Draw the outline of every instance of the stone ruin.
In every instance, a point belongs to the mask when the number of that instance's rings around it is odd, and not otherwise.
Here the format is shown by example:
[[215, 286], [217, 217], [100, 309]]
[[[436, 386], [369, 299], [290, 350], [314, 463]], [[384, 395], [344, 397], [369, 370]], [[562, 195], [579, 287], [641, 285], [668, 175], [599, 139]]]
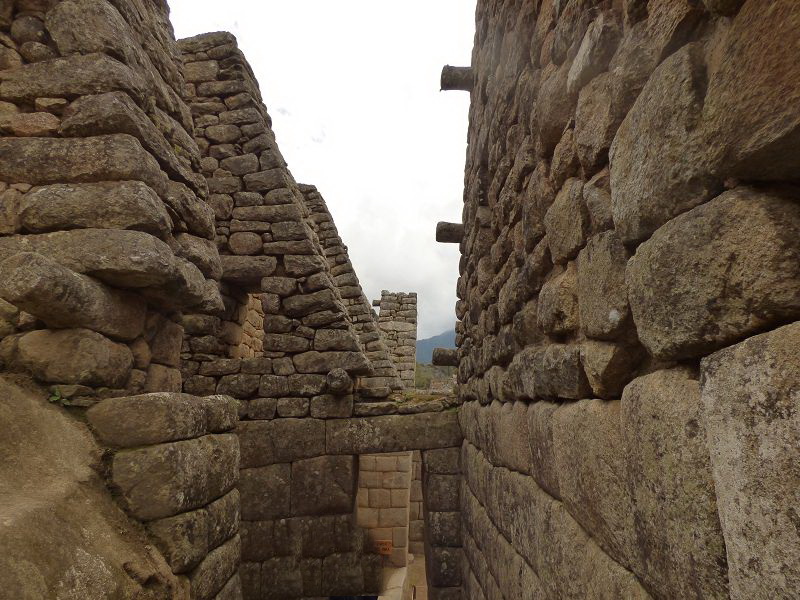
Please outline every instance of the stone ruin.
[[435, 363], [458, 367], [457, 397], [413, 398], [416, 295], [384, 292], [374, 315], [319, 190], [295, 182], [280, 152], [253, 72], [230, 33], [213, 33], [175, 42], [164, 0], [0, 0], [0, 423], [0, 595], [7, 598], [312, 599], [362, 595], [411, 596], [408, 581], [391, 593], [385, 576], [425, 566], [417, 597], [436, 599], [791, 599], [800, 587], [800, 197], [796, 182], [800, 164], [800, 4], [792, 0], [478, 0], [472, 65], [444, 68], [441, 88], [469, 91], [471, 102], [462, 223], [439, 223], [436, 238], [460, 246], [456, 350], [437, 349]]

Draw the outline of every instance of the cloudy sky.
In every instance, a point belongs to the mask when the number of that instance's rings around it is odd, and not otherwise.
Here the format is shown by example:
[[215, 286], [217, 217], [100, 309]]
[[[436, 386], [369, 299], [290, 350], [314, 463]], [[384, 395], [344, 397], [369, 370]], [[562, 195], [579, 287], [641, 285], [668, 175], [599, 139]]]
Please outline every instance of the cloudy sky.
[[297, 182], [315, 184], [325, 198], [368, 298], [379, 298], [381, 289], [418, 292], [420, 339], [453, 328], [459, 253], [455, 245], [437, 244], [434, 239], [436, 221], [460, 222], [469, 101], [467, 92], [439, 92], [439, 76], [443, 64], [469, 65], [473, 41], [475, 0], [226, 0], [169, 0], [176, 37], [180, 38], [210, 31], [226, 30], [235, 34], [257, 77], [281, 149]]

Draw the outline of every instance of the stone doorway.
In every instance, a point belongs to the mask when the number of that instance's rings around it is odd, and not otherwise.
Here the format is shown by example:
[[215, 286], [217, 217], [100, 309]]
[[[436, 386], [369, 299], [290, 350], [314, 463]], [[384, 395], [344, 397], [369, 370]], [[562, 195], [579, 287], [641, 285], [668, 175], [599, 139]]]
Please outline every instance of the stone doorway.
[[425, 571], [422, 481], [422, 461], [420, 451], [360, 455], [357, 500], [357, 524], [366, 531], [365, 551], [381, 555], [383, 568], [380, 600], [427, 600], [427, 587]]

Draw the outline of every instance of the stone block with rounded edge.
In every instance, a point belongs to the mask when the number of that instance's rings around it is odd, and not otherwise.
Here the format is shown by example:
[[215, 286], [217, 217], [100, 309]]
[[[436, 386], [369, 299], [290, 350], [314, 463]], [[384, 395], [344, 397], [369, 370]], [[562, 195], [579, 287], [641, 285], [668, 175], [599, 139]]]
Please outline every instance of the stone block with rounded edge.
[[189, 575], [191, 595], [192, 599], [203, 600], [211, 600], [218, 598], [217, 594], [225, 587], [230, 578], [234, 576], [240, 563], [241, 551], [241, 541], [238, 535], [221, 546], [211, 551], [194, 571]]
[[620, 126], [610, 150], [610, 168], [613, 218], [617, 233], [624, 243], [641, 242], [670, 219], [716, 195], [722, 183], [710, 173], [707, 162], [708, 145], [702, 142], [699, 126], [706, 83], [701, 44], [689, 44], [677, 51], [658, 66]]
[[589, 230], [590, 223], [589, 216], [583, 197], [583, 183], [580, 179], [570, 178], [565, 183], [557, 195], [553, 203], [545, 214], [544, 221], [553, 262], [559, 264], [565, 263], [576, 256], [585, 243]]
[[167, 178], [152, 155], [145, 150], [136, 138], [125, 133], [84, 138], [17, 138], [7, 137], [0, 139], [0, 171], [7, 180], [38, 185], [62, 183], [89, 183], [107, 181], [135, 180], [143, 182], [160, 195], [166, 191]]
[[607, 340], [618, 339], [631, 324], [630, 313], [625, 282], [625, 269], [630, 255], [623, 245], [614, 231], [606, 231], [589, 239], [586, 246], [579, 254], [577, 270], [577, 294], [581, 328], [587, 336], [598, 339]]
[[351, 374], [362, 375], [371, 374], [371, 365], [362, 352], [334, 351], [322, 352], [312, 351], [295, 354], [292, 358], [295, 369], [300, 373], [322, 373], [326, 374], [334, 368], [341, 368]]
[[800, 504], [800, 393], [800, 323], [796, 322], [756, 336], [704, 358], [701, 363], [702, 415], [706, 432], [719, 514], [727, 553], [731, 598], [791, 598], [800, 585], [800, 534], [797, 508]]
[[143, 395], [104, 399], [87, 411], [88, 422], [102, 441], [112, 446], [123, 447], [141, 446], [193, 438], [212, 432], [220, 432], [232, 429], [238, 419], [236, 402], [228, 396], [212, 396], [201, 398], [182, 393], [164, 392], [155, 392]]
[[727, 577], [725, 542], [720, 527], [705, 428], [701, 414], [700, 384], [689, 369], [677, 368], [658, 371], [636, 379], [626, 386], [622, 399], [620, 416], [627, 485], [631, 493], [636, 551], [631, 567], [647, 587], [657, 590], [666, 597], [693, 599], [721, 599], [729, 597]]
[[32, 101], [37, 98], [49, 97], [54, 98], [72, 97], [112, 91], [123, 91], [129, 94], [138, 102], [144, 99], [145, 82], [134, 70], [105, 54], [95, 53], [82, 55], [77, 54], [30, 64], [4, 72], [3, 80], [0, 84], [0, 99], [15, 101]]
[[37, 330], [19, 336], [8, 363], [13, 368], [19, 368], [29, 372], [38, 380], [51, 383], [74, 384], [109, 387], [118, 389], [124, 387], [133, 364], [133, 355], [126, 345], [115, 343], [98, 333], [85, 329], [63, 329], [61, 330]]
[[205, 299], [207, 292], [204, 287], [206, 281], [201, 272], [193, 265], [175, 256], [167, 244], [144, 232], [125, 230], [77, 229], [77, 230], [22, 236], [10, 236], [0, 239], [0, 257], [4, 258], [19, 252], [37, 252], [76, 272], [92, 276], [115, 287], [128, 288], [151, 288], [149, 292], [165, 294], [171, 297], [174, 306], [190, 306]]
[[[733, 17], [725, 37], [709, 58], [707, 90], [703, 106], [703, 130], [705, 143], [714, 171], [722, 177], [734, 177], [747, 180], [770, 181], [793, 180], [800, 164], [797, 157], [800, 126], [800, 118], [793, 108], [800, 99], [800, 66], [791, 58], [798, 45], [795, 31], [800, 24], [800, 6], [792, 0], [775, 0], [767, 5], [739, 0], [705, 0], [705, 4], [714, 11]], [[742, 94], [740, 90], [748, 90], [749, 94]]]
[[162, 202], [152, 189], [140, 181], [120, 181], [116, 182], [79, 183], [68, 184], [60, 183], [36, 187], [23, 196], [20, 203], [20, 223], [25, 231], [36, 233], [78, 228], [131, 229], [146, 232], [163, 239], [172, 229], [171, 220]]
[[243, 287], [254, 292], [260, 292], [261, 280], [273, 274], [277, 265], [276, 257], [266, 256], [220, 256], [223, 271], [222, 276], [223, 281], [229, 282]]
[[800, 206], [794, 198], [751, 188], [736, 188], [670, 221], [639, 247], [628, 265], [626, 279], [631, 308], [641, 342], [654, 357], [662, 359], [682, 359], [701, 356], [770, 326], [800, 317], [800, 247], [797, 243], [800, 233]]
[[50, 327], [91, 329], [109, 337], [130, 341], [142, 333], [145, 320], [145, 303], [143, 299], [133, 294], [108, 287], [89, 277], [77, 273], [38, 253], [21, 252], [0, 262], [0, 297], [38, 318]]
[[194, 439], [150, 446], [144, 448], [118, 451], [113, 457], [111, 471], [112, 484], [119, 491], [121, 502], [136, 518], [146, 521], [170, 516], [205, 505], [229, 491], [237, 482], [239, 471], [239, 442], [234, 434], [209, 435]]
[[533, 360], [533, 371], [534, 389], [537, 396], [543, 398], [555, 398], [578, 399], [587, 397], [592, 392], [580, 361], [580, 346], [573, 344], [550, 344], [544, 348], [536, 350]]

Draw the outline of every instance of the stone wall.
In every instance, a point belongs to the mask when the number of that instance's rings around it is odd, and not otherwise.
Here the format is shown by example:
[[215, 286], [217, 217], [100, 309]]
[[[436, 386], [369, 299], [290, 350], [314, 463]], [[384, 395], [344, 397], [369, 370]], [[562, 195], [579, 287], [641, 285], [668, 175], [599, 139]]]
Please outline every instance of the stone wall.
[[[222, 270], [214, 239], [213, 211], [206, 202], [208, 187], [200, 172], [200, 153], [193, 139], [194, 123], [185, 101], [183, 68], [164, 2], [63, 0], [59, 2], [19, 0], [0, 4], [0, 195], [2, 199], [0, 250], [4, 326], [0, 346], [4, 371], [27, 376], [39, 386], [47, 386], [51, 402], [70, 411], [83, 435], [93, 433], [108, 462], [92, 459], [130, 521], [118, 528], [142, 530], [161, 552], [180, 585], [154, 591], [162, 597], [233, 598], [240, 596], [238, 520], [238, 441], [232, 433], [237, 414], [230, 398], [181, 396], [182, 311], [208, 315], [224, 308], [218, 285]], [[118, 549], [82, 539], [54, 574], [58, 589], [47, 589], [48, 595], [84, 596], [108, 571], [99, 565], [113, 562]], [[135, 564], [124, 565], [129, 582], [104, 590], [113, 595], [136, 584], [123, 595], [148, 596], [161, 585]], [[50, 480], [34, 470], [29, 475], [40, 494]], [[85, 500], [86, 510], [96, 509], [107, 501], [93, 496]], [[42, 536], [43, 519], [27, 532], [32, 541]], [[80, 522], [65, 517], [61, 527], [72, 531]], [[83, 563], [98, 565], [92, 574]]]
[[389, 292], [383, 289], [380, 301], [373, 302], [379, 307], [378, 324], [393, 361], [405, 388], [413, 389], [415, 384], [417, 323], [417, 293]]
[[[359, 458], [357, 523], [366, 531], [371, 551], [377, 554], [382, 554], [384, 566], [404, 567], [407, 563], [410, 519], [410, 494], [412, 479], [412, 461], [410, 452], [364, 455]], [[381, 542], [389, 545], [385, 548], [378, 547]]]
[[788, 49], [800, 50], [800, 5], [790, 0], [706, 0], [479, 2], [471, 78], [471, 101], [463, 218], [461, 249], [457, 334], [462, 426], [464, 589], [468, 598], [790, 598], [800, 580], [800, 533], [791, 523], [800, 496], [797, 351], [800, 340], [800, 195], [797, 190], [800, 72]]

